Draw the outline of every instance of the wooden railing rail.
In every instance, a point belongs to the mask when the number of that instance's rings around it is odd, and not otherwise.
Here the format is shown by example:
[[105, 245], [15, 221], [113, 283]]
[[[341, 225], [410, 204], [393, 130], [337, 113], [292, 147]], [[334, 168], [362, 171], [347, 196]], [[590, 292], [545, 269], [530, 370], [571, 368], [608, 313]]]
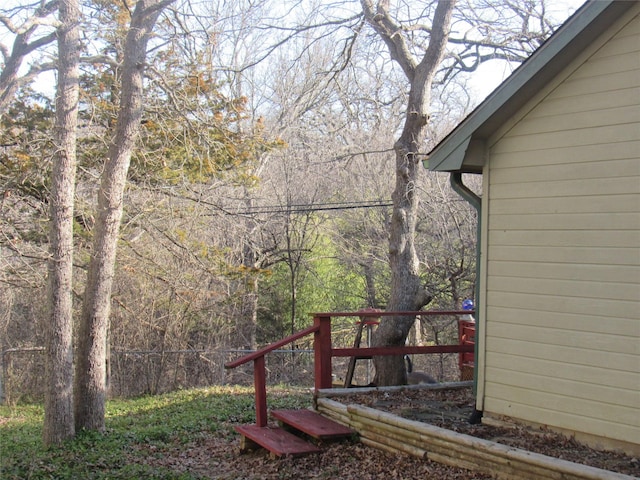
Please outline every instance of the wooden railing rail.
[[475, 346], [471, 345], [436, 345], [432, 346], [418, 346], [376, 347], [340, 348], [332, 349], [332, 357], [350, 357], [354, 356], [360, 359], [369, 359], [375, 356], [395, 355], [416, 354], [456, 353], [473, 352]]
[[310, 327], [271, 344], [250, 354], [244, 356], [234, 361], [225, 364], [225, 368], [231, 369], [252, 361], [254, 362], [254, 383], [256, 414], [256, 424], [261, 427], [266, 427], [268, 419], [266, 391], [266, 374], [265, 355], [299, 339], [313, 333], [317, 333], [318, 328], [314, 323], [314, 326]]
[[254, 360], [297, 340], [313, 333], [318, 330], [316, 326], [311, 326], [285, 338], [260, 349], [250, 353], [234, 361], [225, 364], [225, 368], [230, 369], [234, 368]]
[[313, 317], [351, 317], [374, 318], [393, 316], [427, 316], [450, 315], [474, 315], [474, 310], [442, 310], [420, 311], [380, 311], [372, 309], [365, 310], [350, 312], [335, 312], [315, 313]]

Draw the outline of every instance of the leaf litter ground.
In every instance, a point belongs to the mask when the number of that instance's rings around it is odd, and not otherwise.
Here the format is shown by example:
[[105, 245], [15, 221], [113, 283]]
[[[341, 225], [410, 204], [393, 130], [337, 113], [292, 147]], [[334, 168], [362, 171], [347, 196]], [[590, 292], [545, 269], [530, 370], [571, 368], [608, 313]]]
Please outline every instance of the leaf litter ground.
[[483, 424], [470, 424], [468, 420], [474, 409], [474, 399], [470, 388], [456, 389], [408, 389], [394, 392], [376, 391], [364, 394], [355, 394], [333, 399], [342, 403], [363, 405], [394, 414], [401, 417], [430, 424], [461, 433], [497, 442], [502, 444], [569, 461], [629, 475], [640, 477], [640, 463], [639, 459], [615, 452], [598, 450], [586, 446], [571, 438], [546, 430], [517, 426], [501, 427]]
[[[177, 473], [183, 472], [191, 478], [230, 480], [321, 479], [367, 480], [372, 479], [418, 479], [459, 480], [488, 479], [493, 477], [401, 454], [392, 454], [372, 449], [354, 441], [326, 444], [321, 454], [298, 458], [273, 459], [263, 450], [240, 454], [238, 436], [230, 429], [235, 422], [231, 421], [216, 435], [201, 434], [198, 438], [179, 442], [172, 446], [163, 446], [160, 452], [152, 447], [139, 446], [145, 451], [135, 451], [135, 457], [145, 456], [147, 463]], [[546, 431], [534, 431], [521, 427], [508, 428], [469, 424], [467, 420], [473, 409], [473, 400], [470, 389], [440, 390], [421, 389], [392, 392], [377, 391], [334, 398], [339, 402], [360, 404], [452, 430], [550, 456], [640, 477], [640, 462], [636, 459], [617, 453], [599, 451], [583, 446], [574, 440]]]

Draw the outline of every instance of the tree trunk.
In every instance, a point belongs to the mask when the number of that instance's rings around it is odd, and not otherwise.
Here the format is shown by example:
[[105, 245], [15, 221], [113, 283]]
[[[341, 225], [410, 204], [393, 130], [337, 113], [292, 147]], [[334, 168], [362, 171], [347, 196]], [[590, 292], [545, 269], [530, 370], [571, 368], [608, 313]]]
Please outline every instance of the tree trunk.
[[247, 283], [247, 287], [248, 291], [245, 295], [246, 309], [245, 321], [246, 337], [249, 349], [253, 350], [257, 349], [257, 334], [258, 312], [259, 290], [259, 277], [257, 273], [252, 274]]
[[123, 210], [123, 200], [127, 174], [131, 157], [139, 131], [143, 107], [143, 74], [149, 36], [162, 10], [173, 1], [139, 0], [136, 5], [125, 42], [120, 105], [115, 135], [110, 147], [98, 195], [98, 216], [94, 233], [93, 254], [90, 260], [78, 341], [78, 354], [76, 362], [76, 392], [75, 403], [76, 429], [104, 430], [105, 424], [107, 334], [110, 310], [111, 294], [120, 224]]
[[[414, 59], [401, 32], [397, 28], [387, 9], [388, 1], [380, 0], [374, 10], [371, 0], [360, 0], [367, 20], [388, 46], [391, 57], [403, 70], [410, 84], [407, 111], [402, 133], [394, 146], [396, 161], [396, 184], [392, 195], [393, 205], [389, 246], [389, 255], [392, 280], [388, 311], [415, 311], [429, 303], [430, 297], [421, 283], [419, 272], [419, 262], [415, 248], [415, 234], [418, 200], [415, 188], [421, 169], [419, 154], [426, 135], [432, 82], [445, 51], [455, 0], [439, 0], [434, 15], [429, 45], [419, 63]], [[373, 339], [374, 346], [404, 345], [415, 317], [398, 316], [385, 318], [377, 329]], [[406, 373], [403, 357], [375, 357], [376, 375], [374, 381], [378, 386], [406, 384]]]
[[373, 308], [379, 308], [377, 296], [377, 292], [375, 282], [375, 274], [373, 266], [373, 261], [370, 257], [360, 264], [361, 268], [362, 266], [365, 282], [365, 287], [367, 302], [367, 306]]
[[60, 0], [59, 15], [61, 25], [58, 29], [58, 49], [59, 53], [55, 127], [56, 153], [54, 159], [50, 200], [50, 242], [51, 256], [49, 262], [50, 302], [50, 318], [46, 329], [45, 394], [45, 410], [43, 432], [44, 445], [58, 444], [75, 435], [73, 411], [73, 312], [72, 289], [73, 251], [73, 222], [76, 162], [76, 140], [79, 87], [78, 79], [80, 46], [79, 41], [79, 26], [80, 14], [77, 0]]
[[[252, 237], [257, 228], [257, 223], [254, 217], [250, 217], [246, 220], [247, 224], [247, 233], [244, 240], [243, 255], [243, 264], [246, 268], [246, 274], [243, 285], [244, 293], [242, 303], [242, 309], [239, 330], [242, 334], [243, 344], [251, 350], [257, 349], [257, 340], [256, 336], [257, 332], [258, 314], [259, 288], [260, 280], [258, 254], [254, 243]], [[245, 187], [245, 207], [248, 212], [254, 207], [254, 203]]]

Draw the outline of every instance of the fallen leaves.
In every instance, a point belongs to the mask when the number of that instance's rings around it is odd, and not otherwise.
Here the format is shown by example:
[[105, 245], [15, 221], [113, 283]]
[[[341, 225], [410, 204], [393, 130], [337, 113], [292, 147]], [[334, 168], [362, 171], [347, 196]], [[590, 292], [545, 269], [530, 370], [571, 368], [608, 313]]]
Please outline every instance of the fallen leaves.
[[342, 403], [357, 403], [392, 413], [402, 417], [427, 423], [458, 432], [497, 442], [502, 444], [569, 461], [624, 474], [640, 477], [640, 460], [617, 452], [597, 450], [580, 443], [574, 439], [546, 430], [535, 430], [522, 426], [499, 427], [482, 424], [470, 425], [468, 419], [474, 408], [474, 401], [470, 388], [463, 389], [439, 390], [418, 389], [393, 392], [377, 392], [333, 398]]

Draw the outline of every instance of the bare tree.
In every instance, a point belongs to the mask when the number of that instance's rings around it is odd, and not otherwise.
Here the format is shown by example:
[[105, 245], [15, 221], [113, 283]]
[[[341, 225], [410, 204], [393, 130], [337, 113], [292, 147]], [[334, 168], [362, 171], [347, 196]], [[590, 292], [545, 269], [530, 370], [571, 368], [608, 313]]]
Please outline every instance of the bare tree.
[[[405, 36], [400, 33], [402, 29], [391, 16], [388, 1], [380, 1], [375, 8], [371, 0], [361, 0], [367, 21], [387, 45], [392, 59], [398, 63], [410, 83], [405, 121], [401, 134], [394, 146], [396, 158], [396, 183], [392, 198], [394, 204], [390, 230], [389, 257], [392, 274], [391, 294], [387, 308], [391, 311], [409, 311], [418, 310], [431, 301], [420, 279], [419, 262], [415, 247], [416, 214], [418, 201], [415, 186], [421, 165], [419, 155], [427, 129], [432, 84], [445, 53], [455, 1], [451, 0], [440, 0], [434, 12], [428, 45], [421, 59], [417, 60], [411, 52]], [[374, 337], [374, 345], [403, 345], [413, 323], [414, 317], [394, 317], [389, 321], [381, 323]], [[407, 383], [402, 357], [376, 358], [376, 377], [373, 381], [379, 385], [391, 385]]]
[[[456, 0], [438, 0], [412, 17], [410, 5], [393, 5], [387, 0], [360, 0], [366, 20], [386, 46], [391, 59], [402, 71], [408, 84], [404, 125], [394, 145], [396, 182], [393, 194], [393, 211], [390, 228], [389, 258], [392, 275], [390, 299], [387, 308], [391, 311], [416, 311], [428, 304], [431, 298], [420, 277], [420, 266], [415, 246], [415, 238], [418, 203], [417, 184], [422, 167], [420, 162], [427, 139], [432, 91], [437, 82], [447, 82], [460, 71], [473, 71], [484, 61], [497, 58], [512, 61], [522, 61], [552, 31], [545, 17], [544, 2], [507, 2], [503, 5], [493, 2], [479, 2], [459, 1], [460, 8], [456, 11]], [[404, 344], [415, 318], [400, 316], [391, 318], [381, 324], [374, 338], [375, 346]], [[401, 357], [378, 357], [375, 362], [377, 372], [375, 382], [380, 385], [402, 384], [407, 380]], [[457, 24], [469, 30], [451, 35], [454, 15], [458, 15]], [[447, 52], [448, 45], [459, 46]], [[402, 13], [405, 21], [399, 20]]]
[[105, 404], [107, 392], [106, 373], [107, 339], [116, 250], [123, 207], [123, 197], [128, 169], [139, 131], [143, 108], [144, 70], [149, 38], [156, 22], [165, 7], [171, 4], [174, 0], [139, 0], [133, 13], [125, 41], [121, 88], [120, 105], [115, 135], [110, 146], [98, 196], [98, 208], [92, 255], [89, 266], [78, 339], [75, 386], [75, 416], [76, 428], [96, 430], [105, 430]]
[[77, 0], [60, 0], [59, 5], [60, 26], [58, 30], [58, 49], [59, 53], [55, 129], [56, 150], [54, 160], [50, 200], [50, 213], [51, 217], [49, 274], [50, 288], [50, 318], [46, 330], [46, 371], [45, 412], [43, 438], [45, 444], [57, 444], [75, 434], [73, 410], [73, 354], [72, 339], [73, 327], [72, 277], [73, 265], [73, 220], [76, 162], [76, 137], [79, 89], [78, 79], [80, 46], [79, 41], [79, 28], [80, 12]]
[[10, 32], [15, 35], [11, 49], [0, 43], [0, 51], [3, 57], [4, 67], [0, 73], [0, 116], [6, 109], [9, 103], [13, 101], [15, 95], [19, 88], [27, 83], [44, 70], [53, 68], [53, 64], [46, 65], [42, 63], [32, 65], [26, 74], [21, 75], [20, 71], [26, 58], [35, 51], [55, 41], [56, 37], [56, 31], [47, 31], [42, 35], [38, 35], [45, 28], [58, 26], [58, 21], [53, 16], [58, 7], [58, 1], [54, 0], [47, 2], [41, 2], [38, 8], [24, 21], [15, 21], [13, 17], [20, 18], [24, 13], [25, 7], [17, 6], [10, 8], [4, 8], [0, 10], [0, 23]]
[[[108, 325], [114, 346], [159, 348], [207, 348], [214, 345], [255, 345], [256, 322], [289, 301], [280, 278], [276, 300], [269, 302], [265, 271], [286, 248], [286, 224], [276, 222], [274, 213], [257, 213], [256, 206], [356, 200], [388, 200], [394, 186], [393, 165], [402, 177], [396, 188], [396, 223], [402, 227], [394, 241], [397, 267], [409, 278], [407, 309], [412, 309], [430, 293], [454, 301], [473, 279], [458, 273], [469, 266], [473, 249], [465, 211], [455, 218], [461, 225], [444, 222], [437, 199], [416, 214], [417, 197], [434, 198], [433, 186], [420, 175], [419, 155], [447, 130], [445, 125], [467, 105], [433, 106], [440, 93], [487, 58], [520, 59], [515, 54], [535, 47], [533, 6], [507, 17], [507, 8], [542, 4], [539, 0], [458, 0], [447, 50], [432, 77], [424, 110], [419, 97], [420, 68], [435, 32], [432, 19], [438, 2], [367, 2], [373, 13], [366, 24], [361, 2], [296, 2], [284, 6], [271, 0], [229, 2], [217, 0], [204, 4], [190, 2], [192, 9], [171, 10], [155, 28], [154, 55], [138, 59], [146, 74], [144, 126], [128, 172], [130, 181], [126, 197], [119, 195], [121, 172], [128, 160], [122, 150], [134, 142], [135, 129], [124, 131], [125, 112], [137, 108], [120, 91], [124, 71], [123, 32], [128, 31], [126, 6], [123, 2], [85, 3], [86, 35], [83, 42], [87, 53], [83, 89], [76, 202], [76, 226], [85, 227], [76, 238], [76, 260], [96, 232], [84, 319], [88, 319], [80, 339], [94, 338], [96, 343], [84, 346], [82, 355], [102, 359]], [[5, 114], [0, 155], [0, 182], [8, 164], [23, 167], [27, 161], [39, 183], [27, 192], [13, 187], [2, 203], [0, 245], [5, 256], [34, 272], [38, 289], [44, 281], [46, 237], [42, 219], [47, 214], [48, 175], [50, 135], [40, 134], [41, 141], [29, 142], [31, 130], [50, 131], [44, 123], [10, 122]], [[389, 288], [405, 294], [400, 282], [389, 282], [387, 250], [391, 209], [331, 212], [317, 233], [325, 235], [333, 219], [344, 237], [326, 248], [322, 237], [317, 251], [337, 257], [350, 276], [341, 278], [344, 287], [359, 296], [335, 298], [349, 308], [365, 300], [363, 278], [367, 280], [369, 302], [386, 306]], [[244, 135], [259, 124], [266, 139], [282, 136], [294, 172], [288, 186], [276, 160], [281, 151], [239, 146]], [[119, 247], [117, 268], [111, 269], [103, 247], [115, 238], [119, 227], [124, 248]], [[98, 212], [94, 211], [95, 183], [107, 154], [106, 144], [111, 145]], [[300, 294], [300, 311], [312, 311], [321, 300]], [[94, 399], [104, 394], [105, 380], [97, 377], [89, 383]], [[14, 108], [35, 104], [24, 88]], [[39, 330], [23, 326], [30, 342], [40, 345]], [[301, 259], [299, 273], [316, 261], [314, 253]], [[111, 140], [119, 107], [123, 108], [113, 146]], [[306, 226], [289, 224], [292, 239]], [[290, 189], [295, 195], [291, 201], [276, 195]], [[25, 283], [8, 268], [1, 275]], [[105, 369], [101, 359], [91, 367], [93, 373]], [[385, 52], [383, 37], [393, 49], [393, 56]], [[423, 262], [413, 269], [416, 249]], [[231, 117], [232, 128], [216, 128]], [[126, 223], [117, 227], [122, 206]], [[508, 32], [522, 31], [531, 42]], [[84, 359], [77, 368], [89, 369], [89, 360]], [[203, 8], [214, 8], [212, 15], [202, 15]], [[313, 187], [318, 195], [301, 197]], [[37, 259], [26, 247], [39, 248]], [[406, 57], [407, 70], [396, 60]], [[439, 255], [455, 252], [446, 262]], [[326, 281], [317, 291], [332, 288]], [[278, 310], [280, 317], [289, 319], [288, 313]], [[26, 317], [18, 312], [10, 321]], [[415, 232], [416, 241], [404, 241]], [[111, 22], [108, 29], [94, 26]], [[114, 309], [109, 321], [109, 301]], [[443, 241], [429, 242], [434, 235]]]

